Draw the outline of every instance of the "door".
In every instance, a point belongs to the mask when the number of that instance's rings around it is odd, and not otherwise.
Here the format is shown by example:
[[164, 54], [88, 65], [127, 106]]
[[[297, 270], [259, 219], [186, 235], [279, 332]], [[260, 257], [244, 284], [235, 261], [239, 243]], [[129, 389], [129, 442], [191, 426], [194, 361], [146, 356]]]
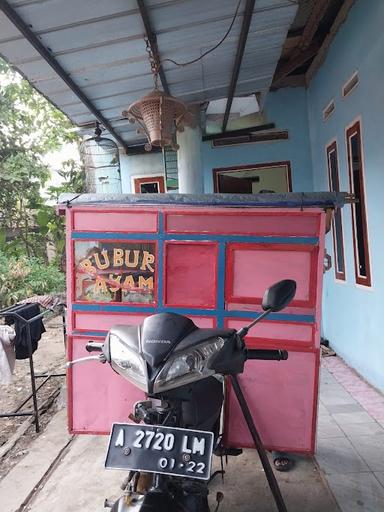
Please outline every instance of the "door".
[[218, 178], [219, 186], [219, 191], [222, 193], [245, 193], [252, 194], [252, 179], [247, 178], [243, 178], [235, 176], [231, 176], [224, 174], [219, 174]]
[[141, 194], [148, 193], [165, 193], [165, 181], [163, 176], [149, 176], [147, 177], [133, 178], [134, 185], [134, 189], [135, 193]]
[[214, 187], [214, 192], [227, 193], [251, 193], [255, 194], [265, 192], [284, 193], [292, 191], [291, 182], [290, 162], [280, 162], [243, 166], [213, 169]]

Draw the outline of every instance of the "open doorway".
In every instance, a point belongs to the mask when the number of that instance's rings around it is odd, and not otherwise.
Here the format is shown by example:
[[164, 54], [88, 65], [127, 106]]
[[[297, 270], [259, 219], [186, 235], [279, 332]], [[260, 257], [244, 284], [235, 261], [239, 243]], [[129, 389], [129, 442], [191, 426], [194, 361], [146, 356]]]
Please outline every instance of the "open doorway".
[[214, 191], [222, 193], [239, 193], [254, 194], [264, 192], [284, 193], [292, 191], [290, 162], [286, 161], [282, 162], [277, 162], [252, 165], [213, 169]]

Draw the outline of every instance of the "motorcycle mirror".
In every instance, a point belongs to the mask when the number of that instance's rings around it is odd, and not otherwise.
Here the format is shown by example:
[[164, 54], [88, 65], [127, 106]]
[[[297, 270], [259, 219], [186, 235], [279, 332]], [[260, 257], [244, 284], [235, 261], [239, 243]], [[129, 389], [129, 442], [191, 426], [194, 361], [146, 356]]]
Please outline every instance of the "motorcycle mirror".
[[262, 307], [264, 311], [278, 312], [285, 308], [292, 300], [294, 298], [296, 291], [296, 282], [293, 280], [288, 279], [277, 282], [266, 290], [263, 297], [262, 303]]
[[257, 318], [253, 322], [237, 331], [237, 333], [242, 339], [246, 336], [250, 329], [270, 313], [279, 311], [286, 307], [291, 301], [295, 295], [296, 289], [296, 282], [293, 280], [283, 280], [274, 284], [265, 291], [262, 302], [262, 309], [265, 311]]

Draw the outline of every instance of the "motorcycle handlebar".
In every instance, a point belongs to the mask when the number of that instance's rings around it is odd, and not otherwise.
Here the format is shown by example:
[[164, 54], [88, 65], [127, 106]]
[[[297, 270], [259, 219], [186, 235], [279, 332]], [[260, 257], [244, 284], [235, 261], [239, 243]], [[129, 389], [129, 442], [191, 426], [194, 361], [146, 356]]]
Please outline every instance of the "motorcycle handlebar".
[[258, 349], [247, 349], [247, 359], [256, 360], [288, 360], [288, 352], [285, 350], [278, 350]]
[[103, 344], [104, 343], [100, 343], [89, 341], [86, 345], [85, 349], [86, 347], [87, 352], [102, 352]]

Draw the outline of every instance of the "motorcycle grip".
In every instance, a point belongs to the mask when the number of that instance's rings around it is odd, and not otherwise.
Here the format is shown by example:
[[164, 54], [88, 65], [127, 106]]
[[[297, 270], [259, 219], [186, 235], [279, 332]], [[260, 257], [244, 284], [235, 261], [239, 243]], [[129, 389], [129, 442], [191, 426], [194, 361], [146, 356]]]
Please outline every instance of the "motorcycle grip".
[[100, 352], [102, 351], [103, 343], [100, 343], [89, 341], [86, 345], [85, 347], [88, 353], [89, 352]]
[[288, 352], [285, 350], [278, 350], [258, 349], [247, 349], [247, 359], [256, 360], [288, 360]]

